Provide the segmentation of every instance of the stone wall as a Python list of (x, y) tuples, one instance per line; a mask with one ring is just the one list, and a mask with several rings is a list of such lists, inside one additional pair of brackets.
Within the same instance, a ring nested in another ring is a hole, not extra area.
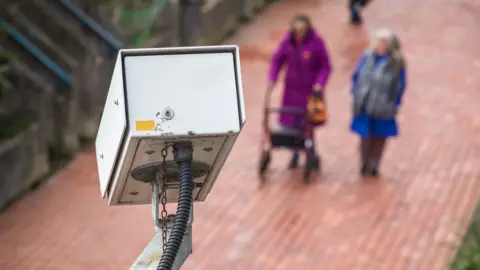
[[(52, 166), (73, 156), (80, 150), (82, 140), (94, 140), (106, 96), (116, 53), (92, 31), (81, 22), (63, 9), (56, 0), (17, 0), (4, 7), (0, 3), (0, 19), (4, 20), (12, 27), (21, 34), (72, 78), (71, 84), (66, 83), (23, 45), (19, 44), (11, 34), (3, 33), (0, 38), (0, 50), (10, 56), (13, 89), (0, 92), (0, 109), (8, 111), (9, 122), (21, 124), (21, 127), (15, 127), (16, 136), (0, 139), (0, 208), (27, 190), (52, 170)], [(4, 129), (10, 129), (12, 125), (7, 124), (0, 127)], [(16, 115), (17, 110), (22, 117)]]
[[(50, 163), (50, 146), (53, 141), (54, 122), (51, 120), (55, 113), (54, 109), (54, 102), (53, 87), (44, 80), (27, 66), (20, 62), (16, 59), (12, 59), (11, 65), (16, 78), (13, 81), (16, 86), (11, 92), (7, 92), (8, 96), (4, 96), (2, 101), (9, 104), (8, 111), (14, 111), (18, 110), (21, 104), (26, 117), (17, 121), (25, 121), (25, 127), (14, 137), (0, 142), (0, 208), (7, 204), (14, 198), (30, 189), (34, 183), (49, 172), (51, 168)], [(21, 94), (13, 95), (13, 91)]]
[[(27, 127), (15, 137), (0, 142), (0, 208), (26, 191), (39, 180), (52, 170), (53, 159), (74, 153), (80, 149), (81, 139), (93, 140), (96, 135), (109, 85), (116, 53), (107, 42), (66, 11), (54, 0), (18, 0), (6, 9), (4, 15), (9, 17), (9, 21), (26, 34), (43, 49), (48, 51), (48, 43), (53, 44), (59, 49), (50, 51), (65, 52), (50, 56), (55, 61), (64, 63), (63, 67), (68, 71), (72, 79), (71, 86), (61, 85), (51, 71), (35, 61), (34, 57), (23, 51), (16, 51), (12, 61), (13, 70), (19, 76), (9, 101), (4, 101), (12, 107), (21, 106), (29, 112), (31, 116)], [(141, 47), (156, 47), (186, 45), (212, 45), (218, 43), (237, 28), (242, 22), (250, 18), (266, 4), (266, 0), (204, 0), (198, 5), (188, 4), (186, 0), (176, 0), (168, 2), (156, 16), (151, 39), (145, 42)], [(74, 3), (98, 22), (102, 23), (117, 38), (125, 43), (124, 31), (107, 18), (102, 17), (94, 2), (75, 0)], [(11, 41), (3, 39), (0, 48), (17, 49)], [(133, 45), (124, 44), (125, 48)]]

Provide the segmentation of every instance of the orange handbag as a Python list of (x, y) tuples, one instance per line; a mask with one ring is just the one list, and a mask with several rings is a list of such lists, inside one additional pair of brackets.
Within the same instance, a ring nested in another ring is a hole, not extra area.
[(311, 123), (311, 124), (316, 125), (324, 124), (327, 120), (327, 114), (326, 105), (324, 100), (323, 97), (321, 97), (313, 95), (313, 96), (309, 97), (307, 105), (307, 108), (308, 118)]

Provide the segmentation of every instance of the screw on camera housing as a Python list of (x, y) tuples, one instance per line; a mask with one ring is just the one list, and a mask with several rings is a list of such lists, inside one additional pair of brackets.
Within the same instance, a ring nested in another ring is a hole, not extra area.
[(174, 116), (174, 111), (169, 107), (167, 107), (167, 109), (166, 107), (162, 113), (162, 118), (164, 118), (166, 120), (171, 120)]

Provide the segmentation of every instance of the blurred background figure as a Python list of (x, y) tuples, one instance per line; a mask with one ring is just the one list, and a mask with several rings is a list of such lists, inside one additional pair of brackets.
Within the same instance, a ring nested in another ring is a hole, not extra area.
[[(286, 35), (274, 53), (271, 63), (269, 74), (269, 83), (268, 92), (272, 91), (277, 80), (280, 71), (286, 65), (286, 72), (282, 107), (292, 107), (301, 108), (306, 110), (308, 99), (314, 94), (323, 97), (323, 93), (329, 77), (331, 69), (328, 53), (323, 40), (315, 31), (312, 26), (310, 19), (304, 15), (296, 15), (291, 22), (291, 29)], [(279, 120), (281, 127), (295, 128), (297, 123), (294, 115), (282, 113)], [(290, 163), (289, 168), (293, 168), (297, 167), (299, 159), (299, 152), (294, 152)], [(317, 154), (315, 147), (312, 147), (313, 151)]]
[(350, 22), (355, 25), (357, 25), (362, 24), (361, 9), (366, 6), (369, 1), (370, 0), (349, 0), (349, 7), (351, 16), (350, 18)]
[(351, 124), (351, 129), (361, 137), (360, 143), (361, 171), (362, 175), (377, 177), (379, 176), (379, 165), (385, 146), (387, 138), (398, 135), (398, 131), (396, 117), (406, 85), (406, 78), (405, 63), (401, 50), (399, 41), (393, 32), (387, 29), (381, 29), (376, 32), (374, 36), (371, 48), (367, 50), (361, 58), (353, 74), (353, 85), (352, 89), (353, 97), (353, 120)]

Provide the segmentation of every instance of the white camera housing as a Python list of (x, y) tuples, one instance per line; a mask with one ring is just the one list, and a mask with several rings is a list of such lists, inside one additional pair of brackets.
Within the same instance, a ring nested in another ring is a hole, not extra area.
[[(204, 201), (209, 193), (245, 122), (245, 111), (240, 68), (239, 47), (229, 46), (218, 46), (140, 49), (129, 49), (121, 50), (118, 55), (95, 144), (101, 193), (103, 198), (108, 198), (109, 205), (144, 204), (151, 204), (152, 188), (150, 184), (133, 178), (132, 173), (137, 167), (164, 161), (161, 154), (164, 145), (182, 141), (190, 141), (193, 145), (193, 161), (204, 165), (205, 173), (199, 177), (195, 177), (194, 201)], [(168, 202), (176, 203), (178, 199), (178, 188), (168, 188), (167, 195)], [(171, 147), (166, 159), (170, 164), (174, 161)]]

